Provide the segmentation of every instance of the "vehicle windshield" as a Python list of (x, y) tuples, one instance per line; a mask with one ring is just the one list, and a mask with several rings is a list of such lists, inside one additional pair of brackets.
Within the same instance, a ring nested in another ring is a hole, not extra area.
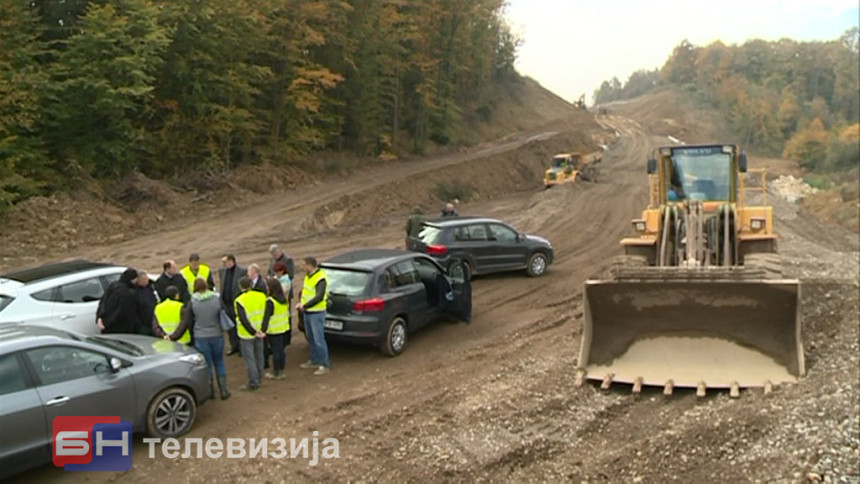
[(557, 157), (553, 159), (553, 168), (562, 168), (566, 166), (566, 162), (567, 158), (563, 157)]
[(0, 311), (1, 311), (12, 302), (14, 298), (10, 296), (0, 294)]
[(330, 294), (350, 296), (363, 296), (367, 286), (372, 277), (372, 273), (363, 271), (324, 267), (327, 283), (327, 289)]
[(706, 147), (704, 148), (694, 148), (674, 149), (672, 157), (672, 175), (670, 180), (669, 195), (669, 200), (692, 200), (715, 201), (729, 200), (731, 158), (729, 154), (722, 152), (722, 147)]
[(438, 240), (439, 236), (442, 232), (440, 228), (433, 226), (427, 225), (423, 225), (418, 235), (418, 239), (423, 243), (427, 245), (434, 244)]
[(88, 337), (86, 341), (93, 344), (107, 348), (131, 356), (141, 356), (144, 354), (141, 349), (134, 345), (123, 341), (104, 338), (96, 336), (94, 337)]

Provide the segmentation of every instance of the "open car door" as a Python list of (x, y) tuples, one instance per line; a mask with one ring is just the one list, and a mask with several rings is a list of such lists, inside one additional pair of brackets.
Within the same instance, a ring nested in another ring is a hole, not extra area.
[(445, 299), (446, 311), (449, 316), (467, 322), (471, 322), (472, 302), (471, 284), (466, 276), (467, 272), (463, 261), (459, 259), (455, 259), (449, 264), (447, 272), (447, 280), (450, 286), (450, 290), (445, 292)]

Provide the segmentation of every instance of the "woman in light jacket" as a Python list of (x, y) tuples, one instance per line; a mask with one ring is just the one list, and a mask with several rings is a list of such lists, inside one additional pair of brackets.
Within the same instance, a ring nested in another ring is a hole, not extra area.
[(220, 323), (220, 313), (222, 306), (220, 295), (210, 290), (207, 281), (201, 278), (197, 278), (194, 283), (194, 291), (188, 304), (189, 310), (185, 311), (185, 315), (189, 319), (187, 327), (193, 328), (194, 344), (198, 351), (205, 357), (210, 373), (210, 398), (215, 399), (215, 390), (213, 373), (217, 377), (221, 399), (226, 400), (231, 395), (227, 388), (226, 381), (226, 370), (224, 360), (224, 343), (222, 329)]

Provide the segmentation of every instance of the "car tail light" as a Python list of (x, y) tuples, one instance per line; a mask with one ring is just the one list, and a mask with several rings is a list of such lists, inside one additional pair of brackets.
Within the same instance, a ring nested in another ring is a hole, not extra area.
[(359, 312), (378, 312), (383, 310), (385, 303), (384, 299), (380, 298), (371, 298), (373, 299), (361, 300), (356, 302), (353, 306), (353, 310)]
[(447, 252), (447, 247), (443, 245), (428, 245), (425, 252), (429, 255), (445, 255)]

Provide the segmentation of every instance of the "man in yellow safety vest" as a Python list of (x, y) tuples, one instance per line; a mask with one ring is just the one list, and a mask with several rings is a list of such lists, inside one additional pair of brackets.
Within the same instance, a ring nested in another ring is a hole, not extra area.
[(306, 273), (300, 299), (297, 309), (303, 313), (306, 333), (311, 349), (310, 360), (299, 366), (308, 369), (317, 368), (315, 375), (324, 375), (330, 371), (330, 363), (324, 328), (327, 305), (327, 296), (328, 292), (326, 274), (318, 265), (315, 257), (306, 257), (303, 264)]
[(188, 330), (186, 318), (183, 317), (185, 309), (184, 305), (179, 299), (179, 290), (174, 286), (168, 286), (165, 291), (166, 299), (160, 303), (155, 308), (152, 327), (155, 336), (167, 340), (176, 341), (188, 345), (191, 341), (191, 334)]
[(186, 282), (187, 284), (189, 294), (193, 293), (194, 282), (198, 277), (204, 279), (207, 283), (210, 290), (214, 290), (215, 286), (210, 267), (206, 264), (201, 264), (199, 255), (193, 252), (189, 257), (189, 264), (185, 265), (180, 271), (180, 273)]
[(239, 280), (239, 289), (243, 292), (234, 300), (234, 306), (237, 322), (237, 332), (240, 342), (241, 354), (246, 365), (248, 373), (248, 384), (240, 388), (244, 390), (255, 391), (260, 388), (264, 362), (264, 339), (266, 335), (262, 328), (263, 319), (267, 303), (267, 294), (252, 289), (251, 278), (243, 277)]

